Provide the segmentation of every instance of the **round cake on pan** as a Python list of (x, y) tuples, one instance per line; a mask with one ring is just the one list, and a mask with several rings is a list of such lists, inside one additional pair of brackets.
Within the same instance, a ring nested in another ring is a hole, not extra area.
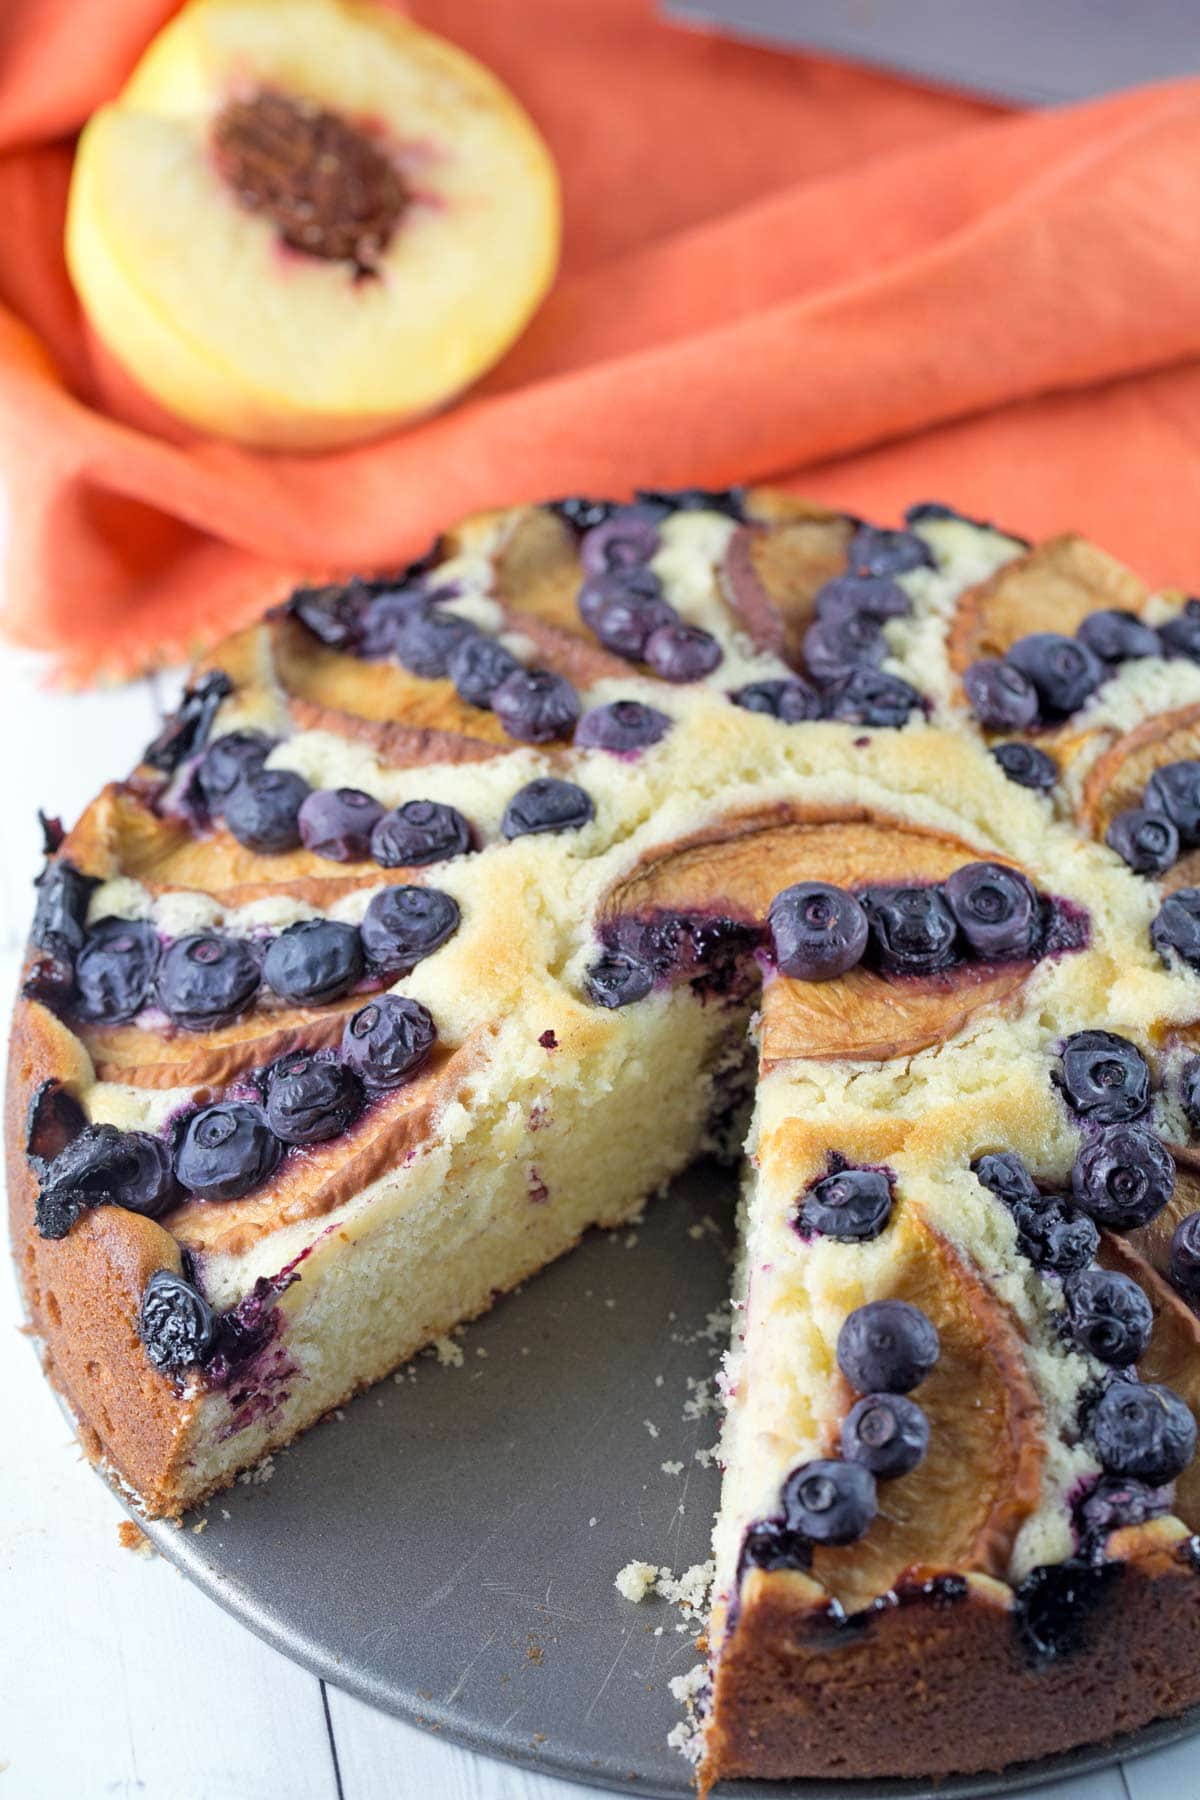
[(1156, 594), (1091, 544), (1065, 537), (1039, 547), (930, 503), (893, 530), (751, 489), (557, 502), (470, 518), (409, 569), (297, 588), (198, 667), (176, 714), (127, 780), (106, 787), (71, 832), (47, 823), (47, 858), (11, 1049), (7, 1131), (13, 1233), (31, 1320), (90, 1454), (153, 1514), (180, 1514), (571, 1247), (589, 1226), (622, 1224), (702, 1151), (745, 1157), (707, 1684), (699, 1695), (701, 1776), (929, 1776), (994, 1767), (1116, 1734), (1200, 1702), (1200, 1324), (1200, 888), (1200, 602)]

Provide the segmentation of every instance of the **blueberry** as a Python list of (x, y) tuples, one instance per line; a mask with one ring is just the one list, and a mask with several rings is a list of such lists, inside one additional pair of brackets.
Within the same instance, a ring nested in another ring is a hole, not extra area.
[(1200, 1301), (1200, 1210), (1187, 1215), (1176, 1226), (1170, 1242), (1168, 1262), (1168, 1273), (1176, 1289), (1193, 1305)]
[(986, 657), (971, 664), (963, 674), (963, 686), (973, 711), (980, 724), (987, 730), (1007, 731), (1028, 729), (1036, 723), (1038, 716), (1038, 693), (1031, 680), (1017, 667), (1005, 660)]
[(212, 1351), (216, 1340), (216, 1321), (210, 1307), (192, 1283), (168, 1270), (158, 1270), (151, 1275), (142, 1293), (137, 1330), (151, 1364), (161, 1372), (172, 1372), (203, 1362)]
[(468, 619), (430, 605), (408, 611), (397, 620), (390, 651), (411, 674), (427, 679), (446, 677), (451, 655), (464, 640), (477, 634), (477, 629)]
[(876, 668), (882, 661), (887, 649), (879, 621), (872, 613), (857, 611), (818, 620), (806, 630), (803, 640), (804, 659), (812, 679), (823, 687), (840, 680), (856, 668), (869, 667)]
[(557, 515), (579, 533), (589, 530), (602, 523), (619, 509), (619, 503), (609, 500), (575, 496), (544, 502), (545, 510)]
[(1105, 834), (1105, 841), (1129, 866), (1136, 874), (1161, 874), (1177, 860), (1180, 850), (1179, 833), (1166, 814), (1136, 807), (1119, 812), (1112, 820)]
[(1166, 655), (1200, 661), (1200, 601), (1190, 597), (1186, 602), (1182, 611), (1159, 628), (1159, 635)]
[(881, 670), (859, 667), (827, 689), (825, 696), (826, 717), (834, 720), (879, 728), (898, 728), (904, 724), (914, 709), (920, 708), (920, 697), (908, 682)]
[(620, 950), (607, 950), (587, 972), (585, 982), (589, 998), (596, 1004), (611, 1009), (629, 1005), (645, 997), (654, 985), (655, 971), (652, 965), (636, 955)]
[(981, 1156), (971, 1166), (979, 1182), (1010, 1208), (1020, 1202), (1040, 1203), (1040, 1195), (1033, 1179), (1021, 1158), (1012, 1152), (993, 1152)]
[(233, 683), (224, 670), (215, 669), (187, 687), (177, 710), (143, 753), (143, 762), (160, 771), (170, 774), (205, 744), (221, 703), (233, 690)]
[(214, 932), (197, 932), (174, 941), (162, 956), (157, 978), (157, 995), (162, 1008), (178, 1024), (190, 1029), (210, 1029), (233, 1020), (249, 1007), (260, 984), (261, 974), (258, 959), (247, 941)]
[(580, 557), (584, 570), (591, 575), (602, 574), (611, 570), (631, 568), (647, 563), (656, 553), (660, 540), (655, 521), (647, 510), (634, 506), (616, 508), (607, 519), (586, 531), (580, 543)]
[(436, 1029), (428, 1010), (412, 998), (384, 993), (353, 1014), (345, 1026), (341, 1047), (342, 1061), (368, 1090), (377, 1091), (397, 1087), (412, 1077), (428, 1058), (436, 1041)]
[(748, 684), (730, 695), (734, 704), (747, 710), (776, 718), (785, 723), (803, 722), (820, 717), (822, 708), (820, 697), (810, 683), (798, 678), (768, 679)]
[(613, 653), (635, 660), (641, 659), (648, 636), (660, 626), (678, 621), (675, 609), (663, 598), (660, 579), (649, 568), (625, 568), (594, 576), (585, 581), (579, 592), (577, 606), (582, 620)]
[(160, 952), (158, 933), (147, 922), (108, 917), (97, 922), (91, 929), (74, 965), (80, 1011), (90, 1018), (109, 1023), (128, 1020), (141, 1010), (151, 994)]
[(362, 1106), (362, 1087), (356, 1075), (329, 1053), (297, 1051), (284, 1056), (267, 1070), (265, 1108), (267, 1122), (277, 1138), (287, 1145), (308, 1145), (325, 1141), (344, 1132)]
[(812, 882), (789, 886), (774, 897), (767, 912), (776, 964), (783, 975), (808, 981), (821, 981), (842, 975), (861, 961), (868, 939), (869, 930), (866, 912), (853, 895), (826, 883)]
[(967, 865), (950, 874), (943, 886), (944, 897), (970, 949), (981, 958), (1029, 957), (1034, 952), (1040, 933), (1040, 913), (1038, 897), (1030, 882), (1019, 872), (988, 861)]
[(1192, 1057), (1180, 1069), (1180, 1099), (1189, 1124), (1194, 1132), (1200, 1131), (1200, 1057)]
[(1017, 1229), (1018, 1247), (1037, 1269), (1064, 1277), (1088, 1268), (1098, 1251), (1100, 1239), (1097, 1225), (1087, 1213), (1076, 1210), (1057, 1197), (1038, 1195), (1035, 1201), (1017, 1200), (1011, 1208)]
[(270, 1129), (260, 1107), (239, 1100), (213, 1104), (192, 1115), (183, 1130), (175, 1155), (175, 1174), (182, 1187), (211, 1201), (236, 1200), (269, 1179), (278, 1165), (283, 1147)]
[(1176, 890), (1164, 900), (1151, 926), (1151, 938), (1163, 961), (1169, 965), (1168, 951), (1174, 951), (1193, 968), (1200, 968), (1200, 888), (1188, 887)]
[(373, 967), (397, 975), (407, 973), (419, 962), (433, 953), (455, 933), (460, 922), (460, 913), (456, 902), (443, 891), (432, 887), (404, 885), (384, 888), (369, 902), (361, 924), (361, 937), (368, 961)]
[(61, 858), (56, 861), (48, 862), (36, 880), (37, 900), (31, 935), (34, 945), (68, 962), (81, 949), (85, 938), (87, 914), (96, 879), (85, 875), (67, 860)]
[(953, 914), (937, 887), (869, 888), (861, 897), (883, 970), (898, 974), (926, 974), (943, 969), (953, 962), (958, 928)]
[(1191, 1461), (1196, 1447), (1196, 1423), (1186, 1403), (1169, 1389), (1158, 1384), (1117, 1381), (1108, 1387), (1093, 1410), (1090, 1423), (1091, 1433), (1100, 1462), (1108, 1474), (1140, 1480), (1155, 1488), (1178, 1477)]
[(302, 777), (292, 771), (263, 768), (243, 777), (230, 792), (224, 804), (224, 821), (229, 830), (243, 846), (257, 852), (274, 854), (297, 848), (301, 841), (298, 819), (300, 808), (311, 790)]
[(570, 735), (580, 715), (580, 703), (574, 688), (564, 677), (547, 670), (518, 668), (502, 682), (492, 695), (492, 708), (507, 735), (522, 743), (543, 744)]
[(353, 650), (357, 644), (363, 611), (369, 597), (369, 590), (364, 583), (353, 579), (349, 583), (300, 588), (294, 591), (287, 603), (287, 611), (323, 644), (332, 649)]
[(991, 752), (1009, 780), (1034, 791), (1047, 792), (1056, 785), (1060, 774), (1059, 766), (1052, 757), (1042, 750), (1019, 740), (992, 745)]
[(924, 567), (935, 567), (935, 560), (929, 547), (922, 539), (911, 532), (860, 525), (852, 537), (847, 555), (849, 568), (855, 572), (875, 576), (893, 576)]
[(1200, 760), (1185, 759), (1157, 768), (1150, 777), (1143, 792), (1142, 806), (1152, 812), (1164, 814), (1177, 828), (1181, 845), (1188, 849), (1200, 846)]
[(294, 1005), (323, 1005), (346, 994), (363, 975), (364, 959), (360, 934), (354, 926), (330, 919), (313, 918), (302, 920), (286, 928), (269, 944), (263, 964), (263, 977), (273, 992)]
[(760, 1520), (748, 1527), (744, 1536), (738, 1562), (738, 1581), (749, 1569), (776, 1570), (805, 1570), (811, 1566), (812, 1558), (811, 1546), (808, 1539), (775, 1520)]
[(217, 738), (208, 747), (198, 767), (198, 781), (210, 811), (215, 815), (219, 815), (228, 796), (242, 777), (259, 771), (278, 741), (260, 731), (247, 729), (232, 732)]
[(1101, 609), (1087, 616), (1076, 631), (1077, 638), (1105, 663), (1119, 663), (1126, 660), (1160, 655), (1162, 651), (1158, 633), (1129, 611), (1116, 609)]
[(1077, 1528), (1085, 1541), (1102, 1540), (1115, 1530), (1144, 1524), (1170, 1511), (1171, 1493), (1169, 1488), (1152, 1488), (1141, 1482), (1108, 1476), (1100, 1478), (1077, 1504), (1075, 1513)]
[(372, 831), (370, 850), (375, 860), (385, 868), (423, 866), (467, 853), (472, 849), (471, 831), (467, 821), (459, 811), (449, 804), (425, 800), (413, 800), (382, 816)]
[(419, 584), (411, 587), (391, 589), (374, 596), (366, 603), (362, 611), (356, 648), (359, 655), (369, 658), (391, 657), (397, 654), (399, 640), (409, 622), (430, 612), (430, 600), (424, 586)]
[(501, 827), (503, 836), (510, 840), (521, 836), (580, 829), (594, 818), (594, 805), (589, 795), (575, 784), (552, 777), (539, 777), (528, 783), (515, 794), (506, 806)]
[(623, 700), (595, 708), (583, 715), (575, 731), (574, 744), (586, 748), (599, 748), (618, 753), (637, 751), (660, 741), (672, 724), (671, 718), (658, 709), (634, 700)]
[(62, 1238), (85, 1209), (98, 1205), (115, 1205), (147, 1217), (158, 1218), (176, 1198), (169, 1151), (163, 1141), (147, 1133), (121, 1131), (109, 1124), (86, 1125), (53, 1159), (44, 1171), (36, 1204), (36, 1220), (42, 1237)]
[(1149, 1343), (1155, 1318), (1149, 1300), (1135, 1281), (1120, 1273), (1092, 1267), (1073, 1275), (1065, 1284), (1064, 1291), (1074, 1339), (1096, 1359), (1111, 1367), (1128, 1368), (1140, 1357)]
[(1041, 716), (1051, 720), (1065, 718), (1078, 710), (1107, 677), (1109, 670), (1086, 644), (1054, 632), (1041, 632), (1022, 637), (1008, 649), (1006, 660), (1032, 681), (1037, 694)]
[(816, 1542), (837, 1545), (848, 1544), (862, 1537), (876, 1515), (877, 1503), (874, 1476), (862, 1463), (815, 1459), (790, 1472), (782, 1488), (786, 1528)]
[(911, 610), (909, 599), (897, 583), (889, 579), (853, 574), (833, 578), (818, 590), (813, 601), (815, 618), (821, 622), (841, 619), (852, 614), (864, 614), (878, 621), (907, 616)]
[(869, 1302), (850, 1313), (838, 1334), (837, 1361), (848, 1382), (860, 1393), (905, 1393), (918, 1385), (936, 1364), (940, 1347), (937, 1329), (923, 1311), (905, 1301), (888, 1299)]
[(1122, 1124), (1109, 1127), (1086, 1142), (1078, 1154), (1071, 1174), (1075, 1202), (1104, 1228), (1124, 1232), (1141, 1227), (1158, 1215), (1173, 1195), (1176, 1173), (1173, 1157), (1157, 1137), (1143, 1126)]
[(805, 1195), (799, 1209), (797, 1223), (801, 1230), (843, 1242), (866, 1241), (879, 1236), (889, 1221), (893, 1203), (891, 1184), (882, 1171), (863, 1168), (846, 1168), (828, 1175), (814, 1184)]
[(740, 522), (745, 518), (746, 490), (740, 486), (719, 490), (691, 487), (675, 490), (636, 489), (637, 501), (654, 515), (662, 519), (676, 512), (708, 511), (718, 513)]
[(1082, 1117), (1104, 1125), (1139, 1118), (1148, 1108), (1150, 1096), (1150, 1071), (1143, 1054), (1129, 1040), (1107, 1031), (1091, 1030), (1074, 1034), (1065, 1041), (1061, 1055), (1061, 1086), (1069, 1105)]
[(1027, 549), (1031, 547), (1029, 540), (995, 525), (992, 521), (969, 515), (946, 503), (935, 501), (927, 501), (913, 504), (905, 510), (905, 522), (911, 527), (924, 523), (938, 523), (947, 522), (967, 524), (980, 531), (997, 532), (1022, 545)]
[(699, 627), (677, 623), (662, 625), (652, 632), (645, 645), (644, 658), (651, 670), (662, 679), (672, 683), (687, 683), (697, 681), (713, 671), (721, 662), (723, 653), (717, 640), (711, 633)]
[(468, 705), (490, 709), (495, 691), (521, 668), (518, 659), (496, 639), (478, 634), (462, 639), (448, 659), (448, 673), (458, 695)]
[(372, 830), (385, 811), (382, 804), (358, 788), (319, 789), (308, 794), (300, 808), (298, 822), (302, 843), (309, 851), (334, 861), (345, 862), (364, 860), (369, 856)]
[(1018, 1633), (1028, 1652), (1041, 1664), (1078, 1652), (1083, 1642), (1086, 1622), (1118, 1575), (1121, 1565), (1114, 1563), (1095, 1564), (1075, 1556), (1056, 1564), (1035, 1566), (1015, 1590), (1015, 1616)]
[(863, 1464), (878, 1479), (896, 1478), (910, 1472), (923, 1460), (928, 1448), (930, 1430), (927, 1417), (915, 1402), (902, 1395), (881, 1393), (867, 1395), (857, 1401), (843, 1422), (840, 1437), (841, 1454), (844, 1459)]

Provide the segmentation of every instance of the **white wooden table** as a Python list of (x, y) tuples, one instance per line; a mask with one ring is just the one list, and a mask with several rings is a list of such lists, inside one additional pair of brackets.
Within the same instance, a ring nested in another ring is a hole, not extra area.
[[(0, 1800), (410, 1800), (585, 1800), (587, 1790), (491, 1762), (375, 1711), (327, 1686), (262, 1644), (162, 1561), (118, 1547), (119, 1507), (83, 1460), (22, 1336), (13, 1280), (0, 1270), (0, 1437), (7, 1463), (0, 1481)], [(0, 1006), (6, 1016), (33, 904), (30, 884), (40, 862), (34, 811), (38, 805), (71, 821), (102, 780), (126, 772), (157, 726), (159, 693), (170, 699), (177, 684), (164, 681), (71, 697), (40, 692), (41, 670), (34, 661), (0, 649), (0, 983)], [(1199, 1739), (1110, 1771), (1039, 1789), (1039, 1800), (1200, 1800)]]

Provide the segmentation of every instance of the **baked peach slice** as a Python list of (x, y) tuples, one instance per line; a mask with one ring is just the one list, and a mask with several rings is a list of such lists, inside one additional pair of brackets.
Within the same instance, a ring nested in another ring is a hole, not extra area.
[[(1094, 762), (1081, 791), (1077, 814), (1080, 824), (1099, 840), (1103, 838), (1113, 818), (1123, 810), (1139, 805), (1146, 783), (1155, 770), (1169, 763), (1200, 757), (1200, 705), (1191, 705), (1153, 716), (1114, 740)], [(1187, 852), (1161, 877), (1167, 891), (1194, 884), (1200, 877), (1200, 852)]]
[(757, 648), (777, 655), (794, 667), (803, 667), (803, 637), (815, 617), (815, 596), (824, 585), (846, 571), (848, 550), (856, 525), (849, 517), (814, 506), (803, 508), (797, 503), (797, 515), (772, 525), (748, 524), (739, 526), (728, 543), (720, 573), (722, 591), (726, 602)]
[(1140, 612), (1150, 595), (1141, 581), (1119, 562), (1081, 536), (1067, 535), (1052, 539), (1005, 565), (985, 581), (966, 591), (958, 602), (947, 640), (950, 666), (959, 675), (977, 659), (1003, 656), (1019, 638), (1039, 631), (1071, 635), (1089, 613), (1105, 607)]
[[(979, 860), (980, 853), (953, 837), (863, 810), (779, 807), (774, 813), (744, 815), (647, 857), (610, 890), (601, 908), (600, 930), (613, 932), (622, 918), (646, 919), (669, 914), (763, 924), (773, 896), (789, 885), (814, 879), (846, 888), (940, 881), (962, 865)], [(764, 984), (760, 1058), (765, 1069), (790, 1059), (849, 1058), (880, 1061), (915, 1052), (953, 1036), (980, 1008), (1013, 1002), (1032, 970), (1028, 961), (960, 966), (937, 976), (891, 978), (860, 965), (832, 982), (807, 982), (776, 975)]]
[(319, 449), (364, 439), (444, 404), (494, 363), (522, 329), (553, 278), (560, 236), (557, 178), (549, 152), (520, 106), (492, 74), (458, 49), (371, 0), (193, 0), (153, 41), (122, 92), (93, 116), (80, 141), (70, 195), (66, 248), (72, 279), (98, 339), (145, 393), (191, 427), (267, 448)]
[[(1004, 1575), (1018, 1530), (1039, 1501), (1044, 1450), (1043, 1413), (1027, 1370), (1024, 1341), (1013, 1317), (958, 1251), (912, 1209), (900, 1206), (890, 1226), (898, 1243), (884, 1283), (869, 1298), (903, 1300), (921, 1309), (937, 1327), (941, 1344), (938, 1362), (914, 1394), (931, 1424), (928, 1453), (916, 1469), (885, 1486), (879, 1511), (864, 1537), (846, 1549), (815, 1545), (811, 1577), (849, 1613), (903, 1584), (913, 1572), (929, 1564), (961, 1574)], [(846, 1411), (856, 1398), (839, 1375)]]

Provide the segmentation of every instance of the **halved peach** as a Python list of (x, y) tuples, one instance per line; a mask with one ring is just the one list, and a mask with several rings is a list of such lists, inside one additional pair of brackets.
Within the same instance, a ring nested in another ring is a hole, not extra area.
[[(914, 1568), (931, 1563), (961, 1574), (975, 1572), (1002, 1577), (1018, 1530), (1038, 1502), (1044, 1446), (1042, 1409), (1027, 1371), (1023, 1339), (1013, 1317), (953, 1246), (907, 1206), (898, 1210), (891, 1225), (899, 1251), (888, 1267), (888, 1278), (871, 1299), (898, 1298), (919, 1307), (936, 1324), (940, 1339), (939, 1361), (913, 1394), (930, 1421), (928, 1454), (915, 1470), (880, 1489), (880, 1510), (863, 1539), (848, 1548), (814, 1547), (812, 1577), (849, 1612), (896, 1587)], [(855, 1398), (843, 1382), (847, 1410)]]
[(66, 243), (70, 272), (91, 324), (111, 355), (156, 402), (197, 429), (267, 447), (322, 448), (370, 436), (445, 403), (494, 362), (517, 335), (547, 289), (558, 256), (559, 210), (555, 166), (532, 123), (500, 82), (468, 55), (372, 0), (193, 0), (153, 41), (122, 93), (92, 117), (79, 143), (70, 199)]
[(959, 675), (978, 658), (1002, 656), (1020, 637), (1037, 632), (1073, 633), (1089, 612), (1108, 607), (1140, 612), (1149, 595), (1143, 583), (1121, 563), (1080, 536), (1068, 535), (1052, 539), (1004, 566), (984, 582), (966, 591), (959, 599), (948, 637), (950, 665)]

